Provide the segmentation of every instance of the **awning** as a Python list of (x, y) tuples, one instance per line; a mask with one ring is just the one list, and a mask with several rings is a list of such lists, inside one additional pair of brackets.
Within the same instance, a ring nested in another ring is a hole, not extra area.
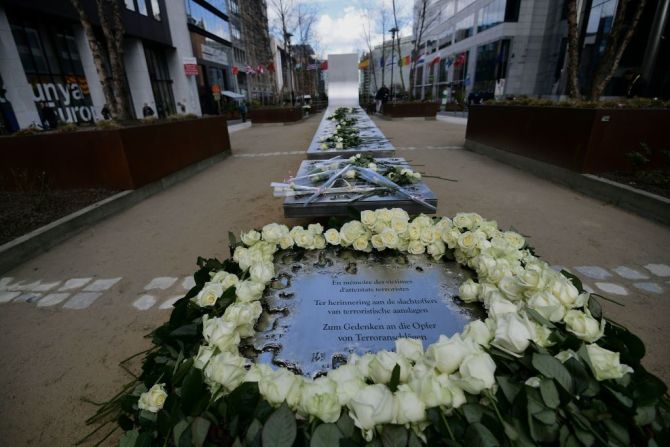
[(243, 99), (247, 98), (243, 95), (231, 91), (223, 90), (225, 91), (221, 91), (221, 94), (228, 97), (235, 99)]

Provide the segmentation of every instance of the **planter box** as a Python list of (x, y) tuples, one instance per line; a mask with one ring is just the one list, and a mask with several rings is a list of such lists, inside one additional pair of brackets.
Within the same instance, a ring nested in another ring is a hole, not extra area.
[(394, 118), (407, 117), (427, 117), (434, 118), (439, 110), (439, 104), (432, 103), (412, 102), (407, 103), (386, 103), (383, 107), (383, 111), (384, 115)]
[(303, 117), (303, 111), (299, 108), (268, 108), (264, 109), (253, 109), (248, 111), (248, 118), (254, 123), (274, 123), (293, 122), (301, 120)]
[(117, 129), (81, 131), (66, 133), (48, 133), (29, 136), (0, 137), (0, 188), (13, 189), (26, 185), (16, 185), (14, 179), (17, 174), (27, 177), (30, 184), (44, 172), (49, 187), (55, 189), (87, 188), (134, 189), (158, 180), (185, 167), (231, 149), (225, 117), (207, 118), (142, 125)]
[[(466, 135), (467, 140), (583, 173), (598, 173), (632, 169), (625, 153), (639, 150), (641, 142), (647, 143), (652, 149), (663, 149), (668, 147), (666, 128), (670, 120), (670, 109), (583, 109), (559, 107), (475, 105), (470, 107)], [(650, 169), (659, 165), (661, 160), (653, 160)]]

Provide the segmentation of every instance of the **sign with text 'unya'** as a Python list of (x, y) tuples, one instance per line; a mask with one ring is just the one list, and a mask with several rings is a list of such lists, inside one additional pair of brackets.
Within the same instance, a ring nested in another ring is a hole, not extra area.
[(435, 262), (424, 255), (384, 257), (350, 252), (336, 254), (332, 248), (321, 252), (307, 252), (301, 260), (294, 260), (291, 255), (275, 264), (279, 279), (268, 290), (265, 297), (269, 308), (261, 318), (253, 344), (256, 351), (264, 351), (258, 359), (289, 367), (308, 376), (326, 371), (345, 361), (349, 354), (393, 350), (395, 339), (402, 337), (422, 339), (425, 347), (437, 340), (440, 334), (451, 335), (461, 330), (465, 324), (477, 315), (477, 309), (457, 303), (456, 297), (460, 283), (467, 278), (468, 273), (455, 262)]

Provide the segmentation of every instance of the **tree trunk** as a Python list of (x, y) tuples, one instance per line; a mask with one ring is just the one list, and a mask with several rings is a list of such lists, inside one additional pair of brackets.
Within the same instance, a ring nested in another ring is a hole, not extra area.
[(102, 55), (99, 44), (96, 38), (90, 21), (83, 8), (80, 0), (71, 0), (71, 2), (78, 14), (80, 22), (87, 38), (91, 51), (97, 74), (98, 74), (105, 99), (106, 102), (111, 111), (116, 110), (116, 98), (112, 90), (111, 86), (107, 81), (107, 73), (106, 73)]
[(413, 52), (410, 54), (409, 95), (410, 100), (414, 98), (414, 91), (416, 83), (416, 60), (418, 57), (419, 46), (422, 38), (425, 25), (425, 16), (428, 0), (422, 0), (421, 5), (421, 10), (419, 14), (419, 22), (418, 27), (415, 32), (415, 38)]
[(617, 69), (624, 52), (632, 37), (638, 24), (647, 0), (640, 0), (633, 19), (625, 33), (622, 39), (620, 39), (626, 25), (625, 20), (630, 0), (620, 0), (617, 9), (615, 20), (608, 40), (608, 44), (594, 77), (591, 93), (591, 99), (598, 100)]
[(579, 98), (581, 95), (578, 76), (579, 62), (579, 39), (577, 25), (577, 0), (567, 0), (567, 12), (568, 34), (568, 62), (567, 66), (568, 74), (568, 93), (571, 98)]
[[(392, 3), (393, 10), (394, 24), (398, 38), (397, 42), (398, 60), (394, 65), (398, 65), (399, 69), (399, 75), (401, 83), (401, 87), (403, 92), (405, 91), (405, 84), (402, 72), (402, 65), (400, 65), (400, 61), (402, 57), (401, 50), (400, 40), (400, 36), (397, 18), (396, 5), (396, 0), (393, 0)], [(396, 67), (392, 66), (392, 70)]]

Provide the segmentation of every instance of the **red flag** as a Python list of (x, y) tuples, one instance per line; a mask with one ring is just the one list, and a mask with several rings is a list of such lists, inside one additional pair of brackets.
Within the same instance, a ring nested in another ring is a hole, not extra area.
[(430, 64), (431, 66), (440, 61), (441, 58), (439, 54), (438, 54), (431, 60)]
[(323, 71), (328, 70), (328, 62), (327, 60), (323, 62), (322, 62), (319, 69)]
[(464, 64), (466, 60), (466, 53), (463, 53), (459, 54), (454, 62), (454, 67), (456, 67)]
[(267, 65), (267, 67), (268, 71), (273, 72), (275, 72), (275, 67), (273, 62), (272, 62)]
[(257, 72), (261, 74), (265, 73), (264, 72), (264, 68), (262, 64), (259, 64), (256, 69)]
[(235, 77), (239, 72), (239, 68), (237, 66), (233, 66), (232, 69), (232, 73)]

